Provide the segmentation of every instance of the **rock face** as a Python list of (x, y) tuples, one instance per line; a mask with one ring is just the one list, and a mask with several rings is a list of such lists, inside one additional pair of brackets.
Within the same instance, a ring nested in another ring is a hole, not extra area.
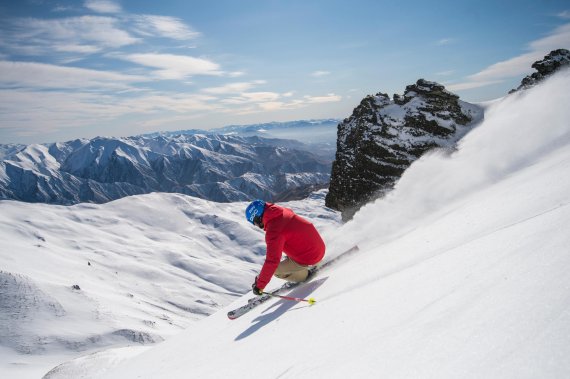
[(439, 84), (421, 79), (415, 84), (407, 86), (403, 95), (394, 95), (392, 100), (385, 94), (379, 93), (374, 96), (369, 95), (354, 109), (353, 114), (338, 125), (337, 136), (337, 153), (332, 168), (330, 188), (326, 200), (326, 206), (342, 211), (344, 221), (350, 219), (363, 204), (384, 194), (392, 188), (407, 167), (428, 150), (436, 148), (453, 146), (483, 115), (482, 108), (462, 101)]
[(305, 151), (289, 147), (301, 143), (283, 140), (271, 140), (258, 137), (245, 137), (214, 135), (179, 135), (171, 136), (116, 138), (100, 138), (42, 145), (0, 145), (0, 199), (11, 199), (29, 202), (40, 202), (60, 204), (73, 204), (81, 202), (101, 203), (131, 195), (148, 193), (156, 191), (182, 193), (217, 202), (244, 201), (257, 198), (273, 201), (278, 198), (289, 200), (307, 195), (313, 190), (327, 185), (330, 178), (330, 162)]
[(534, 62), (531, 67), (538, 71), (523, 78), (519, 87), (508, 92), (511, 93), (530, 88), (551, 75), (560, 69), (564, 67), (570, 66), (570, 51), (566, 49), (558, 49), (552, 51), (541, 60)]

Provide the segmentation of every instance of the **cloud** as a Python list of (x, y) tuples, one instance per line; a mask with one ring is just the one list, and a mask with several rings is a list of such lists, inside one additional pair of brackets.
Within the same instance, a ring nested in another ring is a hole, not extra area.
[(53, 19), (41, 19), (29, 18), (8, 20), (2, 28), (4, 36), (0, 42), (1, 46), (11, 53), (29, 55), (51, 55), (55, 51), (67, 51), (80, 52), (87, 54), (100, 51), (106, 48), (117, 48), (138, 43), (140, 39), (134, 37), (119, 27), (119, 22), (116, 18), (104, 16), (82, 16), (76, 17)]
[(455, 70), (446, 70), (448, 71), (443, 71), (435, 73), (435, 75), (440, 76), (449, 76), (454, 74), (455, 72)]
[(447, 85), (444, 87), (450, 91), (457, 91), (466, 90), (484, 87), (495, 84), (501, 83), (504, 81), (500, 80), (496, 80), (494, 81), (470, 81), (466, 82)]
[(241, 97), (247, 99), (247, 101), (254, 102), (261, 102), (274, 101), (280, 98), (280, 94), (273, 92), (245, 92), (241, 94)]
[(222, 103), (228, 105), (237, 105), (241, 106), (237, 110), (227, 109), (224, 111), (227, 113), (232, 113), (240, 115), (271, 111), (288, 110), (302, 108), (314, 104), (334, 102), (340, 101), (342, 97), (331, 93), (323, 96), (311, 96), (307, 95), (296, 99), (291, 99), (288, 101), (281, 101), (282, 98), (289, 98), (293, 96), (293, 92), (281, 94), (273, 92), (250, 92), (248, 93), (243, 93), (239, 96), (222, 100)]
[(549, 35), (545, 37), (531, 42), (528, 46), (528, 52), (501, 62), (495, 63), (475, 74), (468, 76), (466, 81), (446, 86), (451, 91), (483, 87), (501, 82), (506, 79), (525, 75), (532, 71), (531, 65), (536, 61), (541, 59), (552, 50), (563, 48), (570, 48), (570, 24), (566, 24), (557, 28)]
[[(201, 34), (193, 30), (179, 19), (174, 17), (147, 15), (134, 16), (122, 15), (117, 17), (111, 16), (88, 15), (84, 16), (47, 19), (27, 18), (8, 19), (0, 27), (3, 37), (0, 41), (0, 46), (9, 52), (16, 55), (47, 56), (54, 56), (54, 52), (63, 54), (68, 53), (87, 55), (140, 43), (145, 36), (159, 37), (180, 40), (189, 40), (197, 37)], [(101, 7), (108, 2), (88, 2), (87, 5)], [(234, 77), (241, 73), (233, 73)]]
[(441, 46), (449, 45), (455, 43), (457, 40), (454, 38), (442, 38), (436, 42), (436, 45)]
[(119, 104), (128, 108), (131, 112), (144, 113), (160, 111), (167, 111), (179, 113), (187, 113), (197, 111), (214, 110), (218, 108), (215, 104), (210, 102), (217, 99), (215, 97), (193, 94), (168, 93), (170, 94), (157, 93), (159, 94), (146, 94), (122, 101)]
[(315, 72), (311, 73), (311, 76), (318, 77), (326, 76), (331, 74), (332, 73), (328, 71), (324, 71), (320, 70), (318, 71), (313, 71)]
[(53, 46), (54, 50), (61, 52), (77, 53), (86, 54), (91, 54), (99, 52), (103, 49), (98, 46), (92, 45), (88, 45), (66, 44), (57, 44)]
[(86, 0), (84, 4), (85, 7), (95, 12), (100, 13), (119, 13), (122, 11), (121, 7), (118, 3), (108, 0)]
[(54, 91), (40, 91), (32, 89), (0, 89), (0, 128), (21, 137), (26, 136), (40, 136), (65, 129), (101, 125), (127, 115), (147, 115), (147, 120), (154, 115), (161, 118), (169, 114), (171, 118), (173, 112), (186, 118), (190, 118), (202, 113), (215, 111), (220, 107), (209, 102), (214, 98), (208, 96), (187, 94), (141, 93), (129, 97), (119, 97), (112, 94), (107, 95), (98, 93), (84, 92)]
[(343, 99), (342, 98), (342, 97), (333, 93), (331, 93), (324, 96), (304, 96), (304, 100), (307, 102), (312, 104), (319, 103), (337, 102)]
[(239, 96), (231, 97), (223, 100), (222, 102), (226, 104), (232, 104), (236, 105), (250, 103), (260, 103), (272, 101), (275, 101), (280, 98), (280, 94), (275, 92), (242, 92)]
[(0, 86), (4, 88), (19, 88), (74, 89), (123, 89), (130, 88), (129, 83), (142, 82), (150, 80), (142, 76), (126, 75), (118, 73), (72, 67), (60, 66), (42, 63), (26, 62), (0, 61)]
[(277, 102), (271, 101), (269, 102), (264, 102), (259, 104), (259, 107), (264, 111), (274, 111), (283, 109), (287, 108), (287, 104), (283, 102)]
[(114, 57), (144, 66), (159, 69), (154, 72), (155, 77), (159, 79), (165, 79), (170, 80), (183, 79), (190, 76), (197, 75), (205, 75), (220, 76), (224, 73), (220, 69), (219, 64), (206, 59), (182, 55), (147, 53), (141, 54), (117, 55)]
[(557, 14), (557, 17), (564, 19), (570, 19), (570, 12), (568, 9)]
[(202, 91), (206, 93), (215, 94), (238, 94), (249, 90), (257, 85), (267, 83), (262, 80), (251, 82), (242, 82), (230, 83), (223, 86), (218, 87), (214, 87), (204, 88)]
[(150, 36), (158, 36), (180, 40), (189, 40), (200, 36), (200, 33), (193, 30), (180, 19), (175, 17), (151, 15), (139, 15), (133, 17), (135, 24), (135, 30), (140, 34)]

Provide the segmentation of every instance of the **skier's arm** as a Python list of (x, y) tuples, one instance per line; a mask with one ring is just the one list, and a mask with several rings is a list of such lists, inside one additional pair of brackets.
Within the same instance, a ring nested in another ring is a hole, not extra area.
[(257, 281), (257, 287), (262, 290), (264, 289), (271, 279), (277, 268), (280, 262), (284, 245), (284, 240), (278, 233), (269, 231), (266, 232), (266, 243), (267, 247), (266, 258)]

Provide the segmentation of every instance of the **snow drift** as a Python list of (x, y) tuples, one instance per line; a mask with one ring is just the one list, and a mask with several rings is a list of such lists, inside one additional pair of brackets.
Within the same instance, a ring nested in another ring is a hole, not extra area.
[(329, 258), (357, 242), (361, 251), (316, 280), (293, 291), (295, 296), (314, 296), (319, 303), (312, 307), (278, 301), (260, 307), (235, 321), (227, 320), (226, 311), (245, 302), (248, 296), (192, 326), (180, 334), (100, 375), (97, 370), (90, 370), (88, 377), (123, 378), (251, 377), (308, 378), (316, 377), (465, 378), (506, 378), (567, 377), (570, 367), (570, 295), (569, 256), (570, 192), (570, 72), (564, 71), (534, 89), (509, 97), (491, 107), (480, 127), (465, 137), (455, 153), (431, 153), (412, 165), (391, 195), (365, 207), (332, 238), (328, 238)]

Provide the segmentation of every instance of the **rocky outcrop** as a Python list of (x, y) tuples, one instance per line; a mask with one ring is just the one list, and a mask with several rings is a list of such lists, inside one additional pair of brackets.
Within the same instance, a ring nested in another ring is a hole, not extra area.
[(338, 125), (337, 136), (337, 153), (332, 168), (331, 181), (326, 201), (327, 206), (341, 211), (344, 220), (348, 220), (365, 203), (384, 194), (391, 189), (406, 169), (425, 152), (435, 148), (452, 146), (470, 129), (474, 122), (482, 118), (482, 108), (462, 101), (439, 84), (421, 79), (414, 84), (407, 86), (403, 95), (394, 95), (392, 100), (387, 94), (382, 93), (366, 96), (354, 110), (352, 115)]
[(537, 84), (546, 78), (550, 76), (562, 68), (570, 66), (570, 51), (566, 49), (558, 49), (552, 51), (541, 60), (534, 62), (532, 66), (537, 72), (531, 74), (522, 79), (521, 84), (517, 88), (510, 91), (509, 93), (513, 93), (522, 90), (527, 89)]

